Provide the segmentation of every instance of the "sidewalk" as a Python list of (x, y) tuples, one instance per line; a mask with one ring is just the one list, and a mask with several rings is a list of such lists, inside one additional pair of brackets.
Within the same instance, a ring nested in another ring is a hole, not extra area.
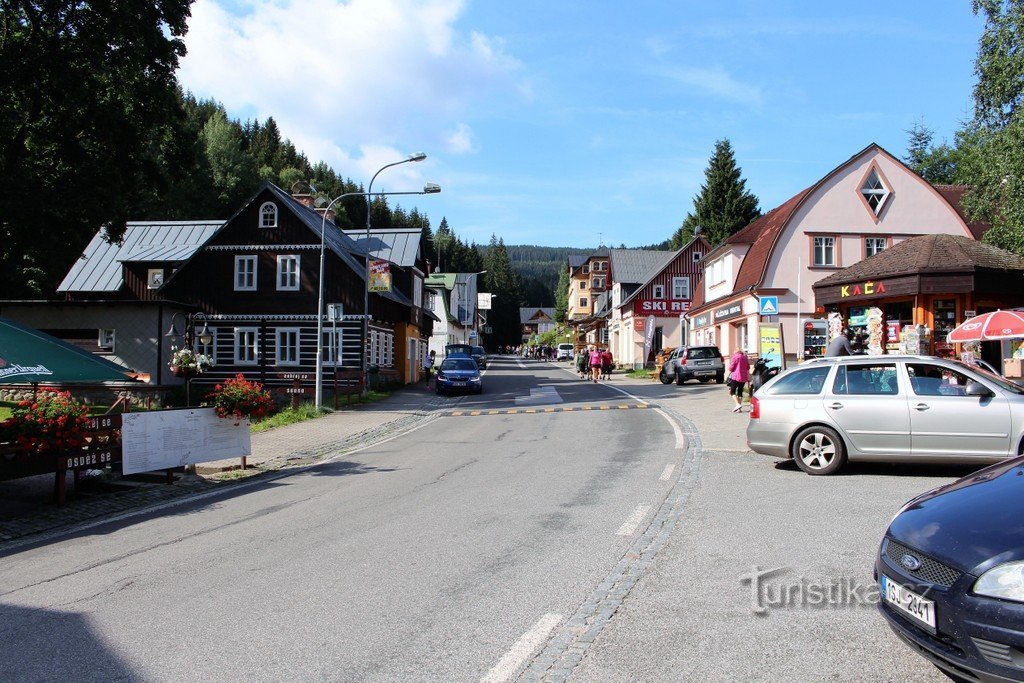
[(198, 464), (196, 475), (176, 475), (174, 485), (165, 485), (163, 473), (110, 481), (90, 480), (73, 493), (69, 475), (68, 502), (60, 508), (50, 502), (54, 478), (52, 474), (0, 483), (0, 551), (4, 542), (53, 531), (99, 518), (131, 511), (217, 489), (227, 490), (233, 485), (264, 473), (312, 464), (328, 456), (348, 452), (383, 440), (436, 417), (439, 407), (452, 405), (428, 390), (422, 383), (394, 390), (387, 399), (339, 411), (316, 419), (252, 434), (252, 455), (247, 458), (247, 469), (242, 473), (239, 458)]

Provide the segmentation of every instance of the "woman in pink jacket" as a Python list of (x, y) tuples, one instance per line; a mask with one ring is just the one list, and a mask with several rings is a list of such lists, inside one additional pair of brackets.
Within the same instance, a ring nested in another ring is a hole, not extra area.
[(601, 371), (602, 363), (600, 350), (596, 346), (592, 346), (590, 352), (589, 357), (589, 361), (591, 372), (592, 381), (597, 384)]
[(749, 361), (745, 353), (738, 347), (730, 359), (728, 387), (735, 404), (732, 412), (741, 412), (742, 408), (743, 396), (744, 389), (750, 378), (750, 368)]

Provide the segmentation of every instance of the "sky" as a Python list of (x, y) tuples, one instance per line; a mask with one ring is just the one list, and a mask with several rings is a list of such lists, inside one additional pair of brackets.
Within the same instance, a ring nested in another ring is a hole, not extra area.
[(238, 120), (275, 118), (283, 134), (314, 162), (324, 160), (342, 176), (365, 185), (380, 167), (422, 150), (428, 159), (389, 168), (378, 175), (373, 191), (411, 191), (430, 181), (442, 186), (442, 194), (391, 199), (406, 208), (418, 207), (436, 229), (443, 217), (464, 242), (488, 243), (494, 234), (506, 243), (586, 248), (603, 245), (635, 247), (657, 243), (671, 236), (691, 210), (717, 139), (729, 139), (745, 181), (765, 212), (779, 205), (873, 142), (902, 159), (911, 127), (920, 122), (935, 132), (935, 141), (949, 140), (971, 113), (975, 55), (984, 22), (971, 12), (970, 0), (908, 0), (877, 4), (810, 1), (649, 0), (195, 0), (178, 80), (197, 97), (216, 99)]

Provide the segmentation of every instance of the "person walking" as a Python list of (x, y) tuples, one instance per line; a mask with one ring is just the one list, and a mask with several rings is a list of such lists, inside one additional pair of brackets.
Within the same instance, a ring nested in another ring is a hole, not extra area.
[(735, 404), (732, 412), (742, 412), (744, 388), (750, 379), (750, 365), (747, 356), (742, 349), (737, 348), (730, 359), (728, 388)]
[(601, 351), (602, 368), (601, 376), (602, 374), (602, 379), (606, 380), (610, 379), (613, 363), (613, 357), (609, 349), (607, 348)]
[(854, 355), (854, 351), (851, 345), (850, 340), (851, 332), (848, 328), (844, 328), (839, 335), (830, 342), (826, 349), (825, 357), (837, 357)]
[(596, 346), (592, 346), (589, 355), (589, 362), (591, 373), (592, 382), (597, 383), (600, 376), (602, 363), (601, 358), (601, 352)]
[(588, 350), (581, 348), (576, 352), (575, 361), (577, 371), (579, 375), (580, 379), (585, 379), (588, 371), (589, 357)]
[(435, 360), (436, 354), (435, 350), (431, 350), (428, 355), (424, 356), (423, 363), (423, 368), (427, 389), (428, 391), (431, 390), (432, 370)]

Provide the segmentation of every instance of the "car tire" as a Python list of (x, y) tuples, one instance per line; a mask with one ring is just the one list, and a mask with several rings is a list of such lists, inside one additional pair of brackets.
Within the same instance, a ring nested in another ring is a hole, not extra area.
[(720, 385), (724, 383), (725, 379), (724, 374), (724, 372), (721, 372), (717, 374), (715, 379), (716, 383)]
[(659, 374), (659, 379), (661, 383), (666, 385), (672, 383), (672, 379), (667, 374), (663, 368)]
[(832, 428), (821, 425), (814, 425), (805, 428), (798, 432), (791, 445), (790, 454), (799, 468), (809, 475), (830, 475), (835, 473), (845, 464), (846, 458), (845, 447), (839, 434)]
[(675, 379), (676, 383), (678, 386), (682, 386), (684, 384), (686, 380), (685, 376), (681, 373), (677, 373)]

